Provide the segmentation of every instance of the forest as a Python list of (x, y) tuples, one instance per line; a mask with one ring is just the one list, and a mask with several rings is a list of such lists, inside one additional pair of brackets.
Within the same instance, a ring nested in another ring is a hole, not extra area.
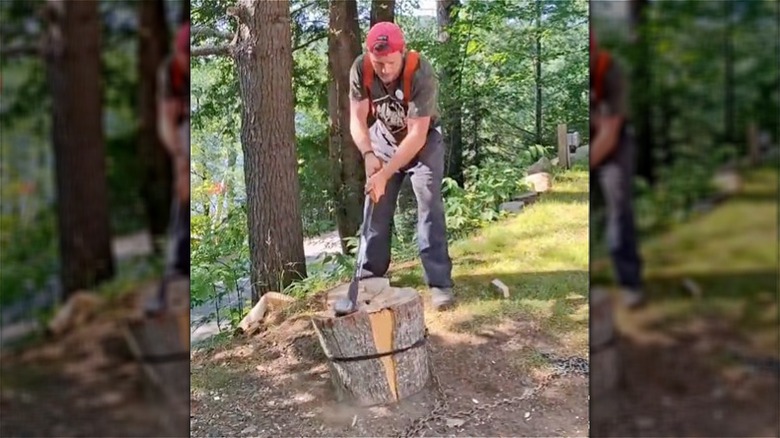
[[(356, 195), (365, 182), (359, 154), (349, 134), (346, 92), (349, 65), (362, 50), (364, 33), (376, 21), (395, 21), (405, 30), (408, 46), (430, 59), (439, 74), (439, 95), (447, 148), (445, 196), (449, 237), (455, 240), (500, 217), (499, 205), (518, 192), (525, 169), (541, 158), (557, 156), (557, 124), (587, 136), (587, 2), (486, 2), (342, 1), (292, 1), (289, 8), (291, 46), (257, 49), (275, 59), (260, 70), (244, 64), (242, 48), (248, 38), (270, 39), (265, 21), (257, 23), (258, 29), (243, 28), (224, 2), (203, 0), (192, 2), (193, 31), (192, 224), (192, 304), (197, 307), (221, 294), (244, 294), (234, 300), (258, 299), (266, 291), (308, 292), (349, 275), (351, 255), (361, 218), (362, 197)], [(394, 261), (415, 256), (414, 232), (415, 206), (410, 187), (403, 187), (394, 223)], [(321, 256), (304, 250), (304, 244), (328, 236), (332, 242), (337, 231), (336, 248)], [(292, 96), (282, 95), (286, 75), (292, 76)], [(222, 316), (235, 322), (246, 309), (242, 307)], [(293, 64), (288, 68), (284, 58), (290, 50)]]

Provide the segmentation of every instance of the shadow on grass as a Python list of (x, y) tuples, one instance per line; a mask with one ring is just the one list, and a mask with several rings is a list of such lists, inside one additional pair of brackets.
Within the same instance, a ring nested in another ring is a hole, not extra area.
[(590, 192), (574, 191), (556, 191), (554, 186), (551, 192), (539, 194), (538, 202), (543, 203), (589, 203), (590, 199)]

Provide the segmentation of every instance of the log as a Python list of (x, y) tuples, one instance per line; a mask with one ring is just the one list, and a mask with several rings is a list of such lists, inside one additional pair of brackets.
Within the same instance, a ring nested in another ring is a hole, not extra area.
[[(189, 431), (190, 372), (189, 365), (190, 356), (189, 293), (189, 279), (170, 283), (168, 287), (169, 310), (164, 314), (153, 317), (144, 317), (143, 309), (144, 296), (139, 297), (135, 311), (127, 320), (125, 326), (125, 337), (131, 351), (141, 366), (148, 386), (154, 394), (161, 395), (168, 413), (165, 417), (167, 430), (175, 436), (185, 436)], [(147, 293), (155, 293), (155, 284)]]
[(617, 397), (615, 393), (620, 379), (620, 372), (618, 350), (618, 339), (615, 329), (613, 307), (610, 295), (605, 290), (594, 287), (591, 291), (590, 302), (590, 320), (591, 324), (590, 339), (590, 375), (591, 415), (594, 422), (606, 421), (614, 415)]
[(290, 296), (276, 292), (266, 292), (255, 305), (240, 322), (236, 330), (236, 334), (253, 334), (262, 323), (267, 313), (280, 309), (294, 302), (294, 298)]
[(423, 300), (419, 293), (411, 288), (398, 288), (390, 286), (387, 279), (376, 278), (360, 281), (358, 297), (358, 312), (336, 318), (332, 305), (336, 300), (347, 297), (348, 284), (344, 284), (328, 291), (326, 297), (328, 305), (326, 310), (312, 316), (313, 325), (329, 363), (329, 367), (337, 399), (365, 407), (397, 402), (418, 392), (425, 386), (429, 378)]

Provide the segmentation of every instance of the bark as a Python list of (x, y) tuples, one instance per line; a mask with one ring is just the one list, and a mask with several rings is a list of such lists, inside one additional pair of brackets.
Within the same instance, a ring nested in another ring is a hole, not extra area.
[(172, 193), (172, 182), (171, 161), (159, 137), (157, 129), (157, 72), (167, 52), (169, 37), (166, 25), (164, 4), (162, 0), (150, 0), (139, 3), (139, 35), (140, 121), (138, 154), (143, 174), (141, 185), (141, 195), (145, 206), (151, 232), (153, 236), (163, 235), (167, 230)]
[(459, 0), (437, 0), (438, 41), (446, 47), (448, 56), (444, 60), (440, 74), (440, 90), (444, 90), (439, 95), (441, 100), (443, 133), (443, 140), (447, 150), (447, 176), (453, 179), (462, 187), (464, 182), (463, 165), (462, 116), (462, 105), (458, 97), (461, 86), (460, 67), (460, 51), (457, 46), (457, 42), (452, 39), (449, 30), (453, 24), (453, 13), (459, 6)]
[(249, 0), (241, 0), (231, 12), (238, 20), (238, 33), (234, 50), (242, 105), (241, 143), (244, 155), (248, 226), (250, 251), (253, 304), (259, 300), (259, 296), (268, 291), (281, 290), (290, 283), (306, 276), (296, 152), (292, 79), (292, 60), (290, 6), (289, 1), (260, 2)]
[(535, 40), (536, 44), (535, 63), (535, 75), (536, 97), (536, 120), (535, 131), (536, 144), (542, 144), (542, 77), (541, 73), (542, 59), (541, 43), (542, 29), (542, 25), (541, 21), (542, 15), (542, 6), (541, 2), (537, 2), (535, 7), (536, 11), (536, 31)]
[(652, 83), (651, 70), (652, 62), (647, 62), (653, 58), (650, 52), (650, 42), (642, 26), (646, 21), (646, 13), (648, 5), (648, 0), (631, 0), (631, 18), (632, 30), (639, 48), (636, 60), (632, 63), (634, 67), (630, 89), (634, 90), (632, 100), (636, 100), (636, 137), (638, 145), (637, 164), (637, 175), (643, 177), (653, 185), (655, 178), (655, 162), (654, 158), (655, 140), (652, 121)]
[(394, 12), (395, 8), (395, 0), (372, 0), (370, 14), (370, 27), (380, 22), (394, 22), (395, 14)]
[[(357, 16), (357, 4), (355, 0), (330, 2), (330, 23), (328, 47), (328, 66), (331, 79), (329, 87), (329, 107), (330, 123), (329, 152), (331, 161), (333, 198), (337, 202), (336, 220), (339, 234), (342, 239), (350, 237), (357, 233), (362, 221), (363, 189), (365, 182), (365, 173), (361, 156), (350, 133), (349, 92), (349, 72), (352, 64), (361, 51), (359, 36), (360, 32)], [(347, 253), (346, 244), (342, 241), (342, 250)]]
[(114, 275), (114, 263), (111, 254), (108, 188), (106, 173), (106, 151), (103, 134), (101, 79), (101, 35), (98, 3), (77, 1), (49, 1), (47, 14), (49, 22), (46, 59), (48, 81), (52, 97), (53, 114), (52, 141), (54, 147), (62, 286), (66, 297), (76, 290), (91, 288)]

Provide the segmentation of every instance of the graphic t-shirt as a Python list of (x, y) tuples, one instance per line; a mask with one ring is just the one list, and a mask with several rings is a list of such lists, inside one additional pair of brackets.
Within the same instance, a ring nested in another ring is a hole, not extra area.
[[(375, 122), (368, 128), (374, 151), (381, 160), (389, 161), (395, 153), (399, 144), (405, 137), (407, 133), (406, 118), (431, 116), (430, 129), (439, 129), (439, 117), (437, 105), (438, 89), (438, 81), (433, 68), (429, 62), (420, 55), (418, 67), (412, 78), (411, 93), (407, 109), (404, 105), (403, 85), (403, 66), (399, 78), (391, 84), (385, 85), (376, 74), (372, 82), (371, 91), (372, 105), (374, 109)], [(355, 59), (350, 71), (350, 99), (358, 101), (368, 98), (365, 90), (363, 80), (363, 54)]]
[[(627, 108), (625, 83), (622, 72), (613, 57), (603, 75), (601, 88), (603, 95), (596, 99), (595, 73), (591, 74), (590, 95), (590, 113), (603, 116), (627, 115)], [(595, 126), (591, 125), (591, 130), (595, 134), (594, 127)]]

